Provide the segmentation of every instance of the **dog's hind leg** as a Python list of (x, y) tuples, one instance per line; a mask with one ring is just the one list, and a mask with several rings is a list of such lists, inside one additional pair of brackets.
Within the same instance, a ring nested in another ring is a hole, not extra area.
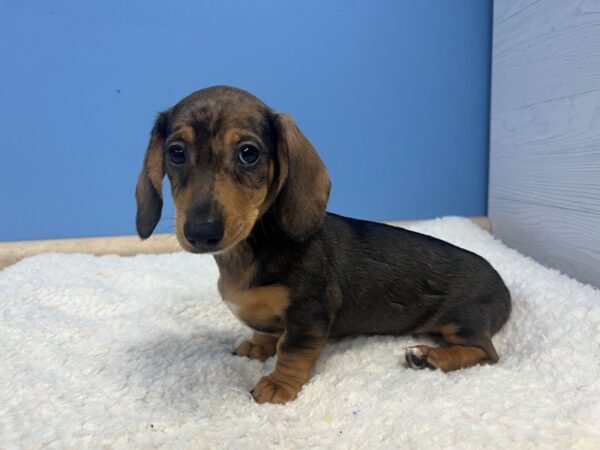
[(500, 359), (489, 336), (470, 336), (466, 338), (457, 333), (456, 327), (448, 326), (441, 328), (442, 335), (445, 340), (452, 345), (445, 347), (431, 347), (424, 345), (420, 345), (406, 348), (405, 357), (409, 367), (416, 369), (430, 368), (433, 369), (439, 369), (446, 372), (468, 367), (478, 364), (495, 364)]

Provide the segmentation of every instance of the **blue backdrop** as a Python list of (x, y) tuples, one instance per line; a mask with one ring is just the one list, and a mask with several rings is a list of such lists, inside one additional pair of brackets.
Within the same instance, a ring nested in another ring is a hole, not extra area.
[[(41, 1), (3, 2), (0, 18), (0, 126), (2, 130), (0, 188), (0, 240), (32, 239), (127, 234), (134, 233), (134, 187), (155, 113), (164, 109), (195, 89), (216, 84), (229, 84), (249, 90), (275, 109), (291, 113), (326, 161), (334, 185), (329, 210), (347, 215), (378, 220), (425, 218), (449, 214), (478, 215), (486, 214), (491, 30), (491, 0), (329, 1), (254, 0), (102, 1), (45, 0)], [(172, 231), (172, 206), (168, 203), (157, 232)]]

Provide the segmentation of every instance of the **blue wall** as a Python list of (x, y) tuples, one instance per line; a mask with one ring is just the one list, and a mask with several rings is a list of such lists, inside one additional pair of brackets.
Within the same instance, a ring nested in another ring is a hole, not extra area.
[[(433, 217), (447, 214), (476, 215), (486, 214), (489, 101), (491, 0), (401, 0), (374, 1), (324, 0), (128, 1), (79, 2), (70, 0), (48, 0), (35, 2), (3, 2), (0, 18), (0, 125), (2, 132), (0, 176), (0, 240), (53, 238), (134, 233), (134, 186), (154, 115), (195, 89), (215, 84), (229, 84), (248, 89), (277, 110), (291, 112), (326, 161), (333, 181), (330, 211), (377, 220)], [(172, 231), (172, 206), (168, 205), (157, 231)]]

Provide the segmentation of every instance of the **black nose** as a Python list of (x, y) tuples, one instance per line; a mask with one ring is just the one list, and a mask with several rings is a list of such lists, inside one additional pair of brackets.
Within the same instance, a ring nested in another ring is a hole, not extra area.
[(224, 231), (223, 223), (219, 220), (207, 221), (188, 219), (184, 226), (184, 235), (188, 242), (193, 246), (200, 249), (207, 250), (216, 247), (223, 237)]

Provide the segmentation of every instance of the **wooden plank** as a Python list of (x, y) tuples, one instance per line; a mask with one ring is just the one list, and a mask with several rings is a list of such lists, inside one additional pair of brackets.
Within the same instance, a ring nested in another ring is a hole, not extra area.
[[(144, 242), (138, 236), (125, 236), (67, 239), (7, 242), (0, 242), (0, 270), (28, 256), (46, 252), (75, 253), (87, 253), (96, 255), (115, 254), (125, 256), (131, 256), (137, 254), (155, 254), (176, 252), (181, 250), (174, 234), (158, 234), (152, 236)], [(471, 220), (486, 230), (490, 231), (490, 223), (487, 217), (470, 217)], [(417, 221), (396, 221), (388, 223), (395, 226), (405, 226)]]
[(600, 28), (597, 23), (600, 10), (600, 0), (541, 0), (508, 7), (514, 0), (495, 0), (494, 5), (494, 24), (492, 57), (493, 63), (492, 103), (494, 111), (505, 111), (546, 101), (599, 90), (600, 62)]
[(495, 2), (494, 5), (494, 22), (499, 24), (505, 21), (509, 20), (513, 17), (523, 13), (525, 9), (530, 8), (540, 0), (515, 0), (511, 1)]
[(563, 272), (582, 281), (600, 287), (600, 244), (598, 232), (600, 228), (600, 215), (579, 211), (566, 211), (559, 208), (550, 207), (491, 197), (489, 212), (495, 235), (500, 237), (504, 243), (548, 266), (558, 268)]
[(584, 281), (600, 287), (600, 138), (600, 1), (572, 0), (535, 0), (531, 1), (495, 0), (494, 10), (491, 119), (490, 126), (490, 161), (488, 213), (496, 235), (515, 248)]
[(144, 242), (137, 236), (123, 236), (65, 239), (0, 242), (0, 270), (26, 257), (47, 252), (74, 253), (85, 253), (97, 255), (114, 254), (125, 256), (131, 256), (137, 254), (169, 253), (181, 250), (174, 234), (155, 234)]
[[(487, 216), (475, 216), (473, 217), (468, 217), (471, 221), (478, 225), (489, 232), (491, 232), (491, 223)], [(407, 221), (397, 221), (385, 222), (391, 225), (399, 227), (406, 227), (419, 221), (413, 220), (409, 220)]]
[(600, 214), (600, 99), (600, 92), (592, 92), (506, 112), (493, 112), (491, 122), (491, 142), (489, 195), (567, 209), (575, 209)]

